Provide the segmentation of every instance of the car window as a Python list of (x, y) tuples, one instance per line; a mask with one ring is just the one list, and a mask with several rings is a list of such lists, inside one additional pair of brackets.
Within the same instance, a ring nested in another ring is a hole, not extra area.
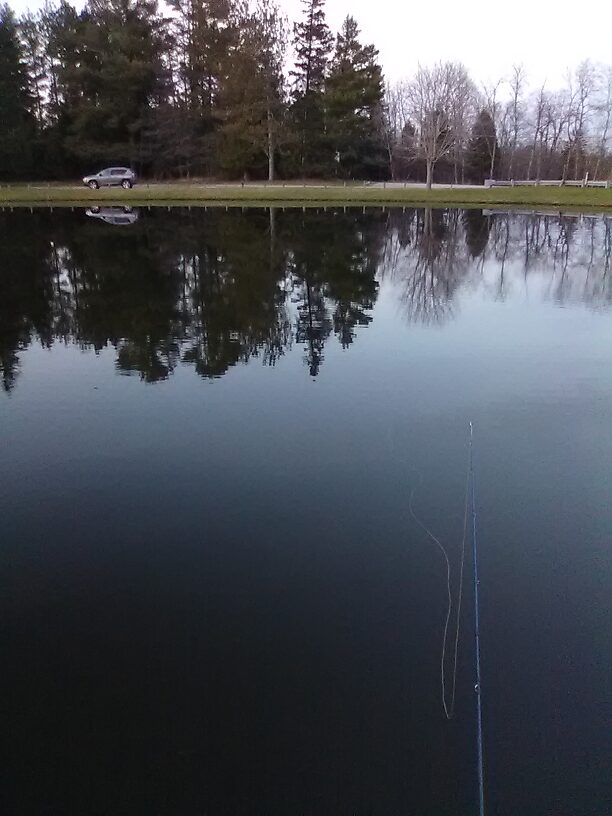
[(111, 174), (114, 175), (124, 175), (125, 171), (123, 168), (115, 168), (111, 170)]

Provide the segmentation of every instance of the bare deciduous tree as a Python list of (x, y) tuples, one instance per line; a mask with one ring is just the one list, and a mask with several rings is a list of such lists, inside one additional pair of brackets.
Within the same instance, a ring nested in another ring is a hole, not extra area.
[[(485, 110), (487, 110), (491, 117), (495, 126), (498, 137), (501, 131), (500, 122), (500, 116), (501, 106), (499, 100), (499, 91), (502, 84), (502, 79), (488, 85), (484, 85), (482, 89), (485, 105)], [(498, 138), (493, 142), (490, 159), (489, 178), (493, 178), (497, 158)]]
[(509, 177), (513, 177), (515, 159), (520, 138), (523, 126), (524, 114), (524, 103), (523, 96), (526, 79), (525, 71), (522, 65), (515, 65), (512, 70), (512, 74), (510, 79), (511, 99), (507, 108), (509, 124), (510, 146), (510, 154)]
[(567, 141), (562, 175), (563, 181), (567, 178), (569, 173), (571, 160), (574, 159), (574, 177), (578, 179), (580, 156), (586, 152), (587, 144), (587, 127), (592, 109), (595, 86), (595, 72), (591, 63), (587, 60), (580, 64), (574, 74), (568, 74), (568, 108), (566, 126), (566, 137)]
[(457, 142), (461, 137), (460, 128), (467, 133), (467, 109), (470, 99), (473, 95), (473, 86), (464, 66), (459, 63), (446, 62), (437, 64), (430, 68), (419, 66), (416, 76), (405, 85), (406, 113), (416, 129), (411, 141), (411, 150), (414, 156), (425, 162), (427, 189), (431, 188), (435, 165), (441, 159), (453, 155)]
[(596, 108), (600, 121), (600, 132), (596, 163), (594, 171), (594, 177), (598, 178), (601, 167), (606, 155), (610, 133), (612, 126), (612, 66), (608, 66), (600, 72), (602, 81), (602, 85), (600, 89), (600, 97)]

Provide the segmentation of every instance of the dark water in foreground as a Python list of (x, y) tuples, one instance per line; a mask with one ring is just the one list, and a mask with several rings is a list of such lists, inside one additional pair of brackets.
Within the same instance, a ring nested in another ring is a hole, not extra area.
[(447, 547), (457, 599), (468, 421), (475, 422), (481, 583), (482, 654), (487, 800), (495, 816), (599, 816), (610, 811), (610, 616), (612, 513), (612, 220), (434, 211), (194, 211), (0, 213), (0, 526), (3, 772), (3, 814), (195, 814), (243, 816), (475, 814), (476, 806), (472, 593), (467, 580), (461, 618), (455, 718), (446, 721), (440, 698), (440, 648), (446, 610), (445, 560), (410, 516), (407, 499), (416, 484), (415, 510)]

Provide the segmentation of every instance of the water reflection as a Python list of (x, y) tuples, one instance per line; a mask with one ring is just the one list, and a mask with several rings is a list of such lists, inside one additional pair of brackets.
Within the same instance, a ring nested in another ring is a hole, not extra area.
[(95, 206), (87, 209), (85, 214), (89, 217), (102, 220), (106, 223), (116, 226), (125, 226), (134, 224), (139, 219), (139, 210), (131, 207), (123, 207), (111, 206), (103, 207)]
[(460, 583), (467, 421), (475, 421), (481, 567), (487, 799), (491, 813), (599, 816), (608, 791), (601, 764), (609, 741), (601, 706), (608, 689), (605, 616), (609, 606), (611, 504), (609, 494), (612, 314), (591, 314), (610, 305), (610, 228), (606, 219), (432, 210), (354, 211), (141, 209), (139, 220), (122, 228), (71, 210), (0, 213), (0, 363), (9, 397), (0, 394), (3, 650), (11, 757), (6, 789), (7, 813), (330, 814), (464, 814), (477, 812), (471, 581), (466, 578), (458, 653), (456, 718), (447, 721), (440, 703), (440, 649), (447, 605), (445, 563), (409, 514), (409, 496), (416, 485), (414, 511), (448, 549), (454, 598)]
[(611, 305), (612, 223), (611, 218), (432, 209), (345, 211), (178, 209), (171, 211), (155, 209), (142, 214), (129, 208), (99, 207), (82, 212), (40, 210), (1, 212), (0, 279), (0, 361), (4, 390), (12, 390), (18, 373), (20, 353), (35, 341), (46, 347), (61, 341), (97, 351), (109, 345), (116, 349), (116, 371), (152, 382), (166, 379), (179, 364), (188, 365), (204, 378), (220, 377), (232, 366), (259, 357), (265, 365), (274, 365), (294, 343), (302, 348), (305, 367), (316, 378), (325, 360), (325, 347), (333, 338), (348, 350), (371, 320), (381, 281), (393, 284), (407, 322), (440, 323), (454, 316), (462, 287), (481, 287), (486, 296), (501, 300), (538, 279), (543, 295), (558, 304), (577, 299), (595, 308)]
[(507, 297), (513, 285), (512, 277), (507, 274), (510, 266), (520, 273), (517, 277), (524, 284), (537, 275), (545, 281), (545, 296), (560, 305), (571, 301), (584, 303), (592, 307), (608, 307), (612, 302), (612, 288), (610, 277), (612, 262), (612, 219), (607, 216), (510, 215), (506, 213), (490, 213), (485, 216), (492, 221), (489, 251), (496, 268), (496, 274), (487, 280), (489, 287), (500, 300)]
[(396, 214), (392, 220), (398, 222), (388, 233), (387, 247), (382, 272), (391, 276), (397, 282), (400, 300), (407, 320), (425, 323), (440, 323), (452, 316), (454, 296), (459, 286), (466, 278), (470, 269), (470, 255), (467, 243), (467, 232), (460, 210), (435, 210), (428, 208), (404, 214), (398, 219)]

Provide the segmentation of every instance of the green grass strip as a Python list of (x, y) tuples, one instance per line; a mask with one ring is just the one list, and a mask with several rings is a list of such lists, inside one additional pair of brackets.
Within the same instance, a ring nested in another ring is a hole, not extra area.
[(399, 206), (477, 207), (540, 207), (599, 210), (612, 210), (612, 189), (563, 187), (465, 188), (435, 188), (429, 191), (419, 186), (345, 185), (339, 184), (317, 185), (286, 182), (274, 184), (238, 184), (216, 185), (177, 183), (139, 184), (129, 191), (117, 188), (93, 190), (77, 185), (53, 184), (17, 184), (0, 186), (0, 206), (86, 205), (187, 205), (268, 206), (272, 205), (311, 206), (341, 205), (354, 206), (380, 205)]

